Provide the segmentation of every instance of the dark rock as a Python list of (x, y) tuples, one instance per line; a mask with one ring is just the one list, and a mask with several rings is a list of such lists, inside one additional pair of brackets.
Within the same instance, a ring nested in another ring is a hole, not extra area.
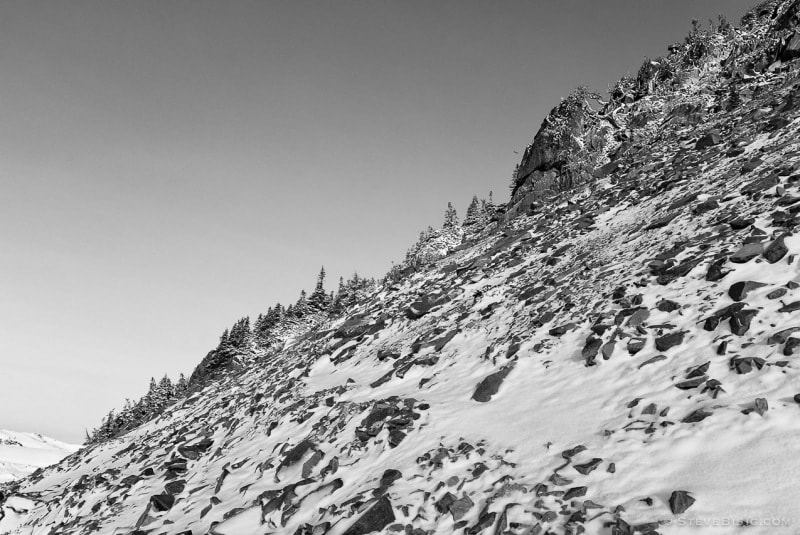
[(422, 317), (431, 311), (435, 306), (433, 302), (428, 299), (423, 299), (414, 302), (410, 305), (406, 311), (406, 316), (410, 319), (418, 319)]
[(680, 305), (676, 302), (665, 299), (661, 299), (657, 304), (657, 310), (664, 312), (671, 312), (680, 309)]
[(561, 455), (565, 459), (570, 459), (579, 453), (586, 451), (587, 447), (584, 445), (579, 445), (570, 449), (562, 451)]
[(179, 494), (185, 489), (186, 485), (186, 481), (181, 479), (182, 480), (177, 480), (169, 482), (165, 485), (165, 489), (166, 493), (176, 495), (174, 494)]
[(731, 256), (729, 260), (734, 263), (746, 263), (760, 255), (764, 252), (764, 246), (760, 243), (748, 243), (744, 245)]
[(488, 402), (498, 391), (504, 380), (513, 368), (513, 365), (507, 365), (496, 372), (491, 374), (479, 382), (472, 397), (473, 400), (480, 402)]
[(794, 312), (798, 310), (800, 310), (800, 301), (796, 301), (786, 305), (785, 305), (778, 310), (778, 312), (789, 313)]
[(722, 137), (718, 130), (712, 130), (698, 139), (695, 145), (695, 150), (703, 150), (716, 145), (722, 142)]
[(454, 521), (458, 521), (462, 519), (469, 511), (474, 505), (474, 502), (467, 496), (465, 495), (451, 503), (448, 509), (452, 516)]
[(751, 372), (754, 368), (758, 370), (762, 369), (766, 363), (763, 359), (756, 357), (733, 357), (729, 364), (730, 368), (735, 370), (739, 374), (745, 374)]
[(690, 508), (695, 501), (695, 499), (689, 495), (688, 491), (678, 490), (677, 491), (673, 491), (669, 499), (670, 508), (673, 514), (681, 514)]
[(686, 390), (698, 387), (702, 384), (707, 380), (707, 376), (699, 376), (701, 377), (696, 377), (676, 384), (675, 386), (680, 389)]
[(388, 525), (396, 519), (394, 512), (388, 497), (384, 495), (359, 518), (345, 533), (345, 535), (365, 535), (374, 532), (383, 530)]
[(645, 366), (659, 361), (665, 360), (668, 358), (664, 355), (658, 355), (656, 356), (651, 358), (641, 363), (638, 367), (640, 369)]
[(747, 294), (751, 291), (758, 288), (766, 286), (766, 284), (753, 281), (740, 281), (731, 286), (728, 291), (729, 296), (735, 301), (741, 301), (746, 298)]
[(627, 344), (627, 348), (628, 352), (632, 355), (636, 354), (644, 348), (646, 340), (642, 338), (631, 338)]
[(574, 323), (570, 323), (553, 328), (548, 331), (548, 334), (552, 336), (562, 336), (568, 331), (574, 328), (577, 325)]
[(800, 346), (800, 338), (796, 338), (792, 337), (787, 340), (783, 350), (783, 355), (788, 356), (793, 355), (794, 349)]
[(766, 398), (756, 398), (754, 404), (754, 409), (760, 416), (764, 416), (764, 415), (768, 410), (768, 404)]
[(775, 263), (779, 261), (788, 253), (788, 249), (784, 241), (783, 237), (779, 237), (770, 243), (763, 252), (763, 256), (768, 263)]
[(395, 481), (402, 478), (402, 474), (399, 470), (393, 469), (386, 469), (382, 475), (380, 481), (380, 486), (388, 487)]
[(160, 494), (151, 496), (150, 502), (153, 508), (157, 511), (166, 511), (172, 508), (175, 502), (175, 497), (171, 494)]
[(752, 218), (739, 217), (729, 222), (729, 224), (733, 230), (741, 230), (750, 227), (756, 220)]
[(334, 334), (334, 338), (352, 338), (360, 336), (368, 331), (370, 326), (369, 319), (364, 316), (356, 316), (345, 321)]
[(689, 370), (686, 376), (687, 379), (703, 376), (706, 374), (710, 366), (710, 360), (704, 363)]
[(731, 313), (729, 321), (732, 333), (742, 337), (749, 329), (752, 320), (757, 314), (757, 310), (751, 309), (744, 310), (741, 310)]
[(602, 460), (601, 458), (594, 458), (590, 461), (582, 464), (576, 465), (575, 464), (573, 468), (580, 473), (584, 475), (587, 475), (593, 471), (601, 464)]
[(655, 344), (657, 350), (663, 352), (683, 343), (685, 333), (682, 331), (676, 331), (657, 338), (656, 337)]
[(587, 491), (587, 487), (584, 486), (580, 487), (575, 487), (568, 489), (562, 498), (565, 501), (569, 500), (573, 498), (585, 496)]
[(783, 344), (787, 342), (787, 341), (794, 332), (800, 331), (800, 327), (791, 327), (777, 332), (767, 338), (767, 344), (773, 345), (776, 344)]
[(771, 300), (777, 299), (781, 297), (786, 294), (788, 290), (785, 288), (779, 288), (777, 289), (772, 291), (767, 294), (766, 297)]
[(586, 340), (584, 346), (582, 350), (582, 357), (589, 366), (594, 364), (594, 361), (602, 345), (602, 339), (595, 337), (597, 336), (590, 335)]
[(712, 282), (716, 282), (724, 278), (730, 271), (728, 270), (723, 270), (720, 263), (714, 262), (709, 265), (705, 278), (708, 281)]
[(701, 421), (713, 414), (702, 409), (697, 409), (685, 417), (681, 421), (684, 423), (696, 423)]

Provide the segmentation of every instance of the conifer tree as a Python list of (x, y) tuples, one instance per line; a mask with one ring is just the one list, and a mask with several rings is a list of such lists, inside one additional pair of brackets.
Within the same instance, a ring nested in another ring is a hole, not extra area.
[(453, 206), (451, 202), (448, 202), (447, 208), (445, 212), (443, 228), (447, 229), (451, 229), (457, 227), (459, 223), (457, 212)]
[(324, 288), (324, 281), (326, 275), (324, 265), (321, 269), (317, 279), (316, 287), (309, 298), (309, 305), (318, 311), (325, 311), (329, 308), (330, 302), (327, 294)]
[(466, 227), (475, 225), (480, 223), (481, 215), (481, 208), (477, 196), (474, 195), (470, 204), (467, 209), (463, 224)]

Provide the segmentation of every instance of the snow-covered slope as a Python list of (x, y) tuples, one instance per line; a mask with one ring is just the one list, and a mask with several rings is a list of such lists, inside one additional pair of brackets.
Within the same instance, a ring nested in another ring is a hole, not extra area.
[[(470, 534), (797, 533), (800, 527), (800, 335), (800, 191), (800, 68), (792, 62), (741, 79), (742, 102), (729, 111), (712, 108), (716, 89), (726, 82), (712, 62), (676, 90), (621, 103), (614, 113), (616, 125), (637, 116), (638, 130), (624, 133), (626, 147), (600, 177), (577, 190), (549, 192), (534, 206), (515, 207), (514, 217), (425, 269), (385, 285), (346, 314), (248, 362), (235, 361), (205, 388), (174, 405), (160, 417), (120, 437), (87, 448), (54, 466), (6, 487), (0, 533), (207, 534)], [(790, 8), (800, 14), (800, 2), (773, 2), (763, 16), (776, 21)], [(681, 98), (705, 105), (680, 108)]]
[(55, 464), (71, 453), (78, 450), (79, 446), (68, 444), (34, 433), (23, 433), (0, 430), (0, 483), (22, 478), (39, 468)]

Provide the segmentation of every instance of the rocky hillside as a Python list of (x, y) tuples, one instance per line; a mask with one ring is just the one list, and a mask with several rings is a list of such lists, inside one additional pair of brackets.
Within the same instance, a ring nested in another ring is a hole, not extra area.
[(796, 533), (800, 528), (800, 361), (800, 237), (794, 234), (800, 211), (800, 79), (798, 17), (800, 1), (772, 1), (747, 14), (741, 27), (695, 33), (667, 57), (646, 63), (635, 81), (622, 80), (596, 112), (583, 91), (553, 110), (523, 159), (504, 221), (451, 250), (443, 259), (397, 274), (335, 320), (287, 337), (283, 345), (229, 365), (205, 385), (147, 424), (73, 454), (64, 461), (5, 488), (0, 534), (237, 534), (356, 535), (376, 532), (415, 535), (438, 533), (481, 534)]

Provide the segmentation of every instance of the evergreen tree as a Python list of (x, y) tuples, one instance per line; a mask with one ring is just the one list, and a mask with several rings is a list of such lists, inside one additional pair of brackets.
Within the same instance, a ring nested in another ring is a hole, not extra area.
[(448, 202), (447, 208), (445, 212), (443, 229), (449, 229), (457, 227), (459, 223), (459, 219), (456, 211), (451, 202)]
[(481, 206), (478, 200), (477, 196), (474, 195), (470, 204), (467, 209), (463, 224), (466, 227), (475, 225), (480, 223), (481, 215)]
[(303, 318), (308, 314), (309, 310), (309, 305), (307, 297), (305, 290), (301, 290), (300, 296), (296, 302), (294, 307), (293, 312), (294, 317), (299, 318)]
[(310, 307), (318, 311), (327, 311), (330, 305), (330, 302), (327, 294), (324, 288), (324, 281), (326, 275), (324, 265), (321, 269), (317, 279), (316, 287), (309, 298), (309, 303)]
[(178, 380), (175, 385), (175, 396), (180, 398), (186, 396), (188, 389), (188, 382), (186, 378), (183, 373), (181, 373)]

